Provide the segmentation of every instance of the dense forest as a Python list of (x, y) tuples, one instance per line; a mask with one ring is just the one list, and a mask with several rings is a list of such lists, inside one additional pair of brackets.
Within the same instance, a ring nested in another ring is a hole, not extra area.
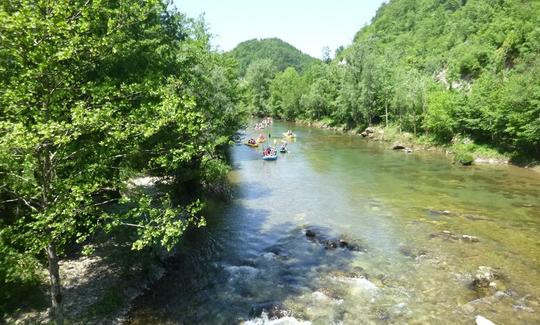
[(99, 232), (110, 232), (119, 228), (130, 229), (133, 249), (138, 250), (148, 246), (172, 247), (189, 227), (205, 225), (200, 213), (202, 202), (192, 196), (181, 203), (175, 202), (167, 192), (150, 194), (129, 184), (136, 177), (151, 176), (194, 192), (194, 186), (209, 187), (225, 175), (228, 169), (222, 157), (232, 135), (242, 126), (242, 114), (237, 110), (238, 95), (234, 62), (222, 54), (212, 51), (204, 24), (168, 8), (161, 0), (139, 1), (82, 1), (3, 1), (0, 5), (0, 212), (0, 301), (5, 302), (18, 292), (17, 285), (42, 280), (40, 276), (41, 265), (48, 267), (51, 289), (51, 297), (56, 323), (63, 324), (61, 282), (58, 262), (66, 248), (77, 242), (83, 243)]
[(238, 65), (238, 74), (242, 77), (246, 75), (249, 65), (259, 61), (267, 61), (271, 62), (272, 69), (277, 73), (283, 71), (289, 67), (294, 67), (298, 72), (302, 72), (306, 70), (314, 63), (318, 60), (302, 52), (296, 48), (280, 39), (276, 38), (269, 38), (267, 39), (256, 39), (245, 41), (239, 44), (231, 51), (227, 54), (234, 58)]
[(269, 64), (254, 63), (246, 69), (260, 71), (254, 76), (247, 74), (243, 81), (249, 90), (245, 105), (255, 114), (262, 115), (267, 114), (291, 120), (325, 121), (329, 125), (342, 126), (346, 129), (362, 130), (367, 126), (379, 124), (425, 137), (429, 141), (442, 144), (450, 143), (463, 144), (473, 148), (475, 144), (493, 148), (516, 159), (540, 157), (540, 2), (531, 0), (488, 1), (484, 0), (392, 0), (380, 7), (371, 24), (363, 28), (356, 34), (352, 46), (337, 50), (333, 62), (314, 64), (304, 72), (290, 66), (285, 71), (275, 73)]

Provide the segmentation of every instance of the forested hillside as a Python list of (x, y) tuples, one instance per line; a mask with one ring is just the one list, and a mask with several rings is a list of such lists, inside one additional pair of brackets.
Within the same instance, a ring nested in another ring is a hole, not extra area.
[(280, 39), (276, 38), (270, 38), (266, 39), (254, 39), (243, 42), (237, 45), (230, 53), (238, 62), (238, 72), (240, 76), (244, 76), (250, 64), (256, 61), (263, 60), (270, 60), (276, 72), (285, 70), (288, 67), (293, 67), (298, 71), (305, 71), (309, 66), (318, 61), (318, 60), (302, 52), (296, 48)]
[(392, 0), (380, 8), (370, 24), (356, 34), (353, 44), (340, 53), (331, 64), (319, 64), (301, 75), (293, 71), (280, 72), (269, 84), (268, 95), (258, 111), (271, 112), (275, 115), (290, 119), (324, 120), (335, 125), (343, 125), (349, 129), (361, 129), (372, 124), (388, 124), (417, 135), (425, 135), (432, 141), (441, 143), (458, 142), (483, 144), (514, 156), (540, 156), (540, 2), (532, 0), (489, 1), (485, 0)]

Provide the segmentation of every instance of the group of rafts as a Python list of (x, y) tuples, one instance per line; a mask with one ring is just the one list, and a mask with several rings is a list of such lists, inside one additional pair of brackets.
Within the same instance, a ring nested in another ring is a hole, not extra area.
[[(268, 145), (264, 148), (264, 144), (268, 139), (261, 133), (256, 139), (250, 138), (245, 144), (250, 147), (257, 148), (259, 144), (263, 144), (262, 160), (277, 160), (277, 149)], [(281, 153), (288, 153), (287, 141), (296, 138), (296, 134), (289, 130), (283, 133), (284, 139), (282, 139), (279, 151)], [(262, 122), (255, 125), (255, 129), (260, 130), (265, 128), (273, 123), (272, 118), (268, 117), (262, 120)], [(271, 136), (269, 133), (268, 140)]]

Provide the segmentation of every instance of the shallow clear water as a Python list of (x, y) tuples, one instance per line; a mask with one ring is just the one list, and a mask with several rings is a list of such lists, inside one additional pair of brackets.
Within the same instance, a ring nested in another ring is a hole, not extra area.
[[(277, 123), (264, 132), (273, 134), (272, 140), (287, 129), (293, 127), (299, 138), (289, 146), (290, 151), (274, 162), (262, 161), (259, 150), (240, 145), (231, 147), (234, 169), (229, 178), (237, 186), (233, 202), (213, 205), (208, 216), (208, 226), (188, 236), (179, 250), (178, 256), (169, 263), (167, 275), (137, 301), (130, 315), (132, 324), (233, 324), (248, 320), (263, 324), (266, 318), (260, 318), (260, 310), (274, 304), (291, 316), (280, 320), (282, 324), (304, 321), (320, 324), (425, 324), (474, 323), (475, 315), (481, 315), (499, 324), (540, 324), (540, 176), (528, 170), (509, 166), (456, 166), (440, 154), (425, 152), (407, 154), (386, 149), (378, 143), (370, 143), (358, 137), (338, 134), (329, 131)], [(470, 285), (479, 266), (493, 267), (500, 275), (493, 288), (476, 290)], [(352, 251), (345, 248), (326, 249), (322, 237), (343, 239), (363, 247), (365, 251)], [(305, 235), (306, 229), (315, 230), (317, 240), (311, 240)], [(462, 235), (476, 236), (479, 241), (473, 242), (463, 239)]]

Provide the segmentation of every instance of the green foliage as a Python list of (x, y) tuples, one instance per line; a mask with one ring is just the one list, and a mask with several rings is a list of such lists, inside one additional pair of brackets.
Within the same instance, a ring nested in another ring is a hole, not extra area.
[(268, 115), (270, 111), (269, 105), (270, 93), (270, 85), (277, 72), (271, 60), (267, 59), (260, 59), (262, 60), (257, 60), (251, 63), (248, 68), (244, 79), (242, 85), (244, 88), (246, 93), (246, 97), (244, 101), (248, 111), (255, 115), (262, 116)]
[(305, 91), (305, 86), (302, 79), (294, 68), (290, 67), (283, 72), (277, 74), (270, 84), (270, 94), (269, 105), (272, 115), (288, 120), (294, 119), (294, 117), (298, 115), (300, 110), (300, 100)]
[(300, 116), (310, 120), (330, 119), (331, 115), (337, 110), (337, 98), (339, 89), (341, 69), (335, 65), (318, 64), (320, 65), (313, 65), (306, 73), (304, 77), (305, 80), (304, 85), (307, 89), (300, 99)]
[(238, 63), (238, 76), (243, 77), (247, 72), (249, 67), (253, 62), (261, 60), (270, 60), (276, 72), (280, 72), (289, 67), (294, 67), (297, 71), (302, 72), (309, 68), (313, 64), (320, 61), (308, 55), (303, 53), (291, 45), (277, 38), (270, 38), (266, 39), (255, 39), (246, 41), (239, 44), (229, 53)]
[(433, 92), (429, 93), (427, 103), (428, 108), (423, 121), (423, 126), (426, 131), (432, 133), (439, 142), (446, 143), (450, 141), (457, 130), (457, 123), (455, 119), (456, 112), (459, 110), (459, 102), (458, 95), (452, 92), (438, 90)]
[[(170, 250), (189, 226), (204, 226), (204, 219), (200, 218), (201, 203), (196, 200), (178, 206), (163, 192), (152, 196), (128, 187), (129, 180), (138, 175), (152, 175), (186, 185), (201, 174), (208, 178), (227, 171), (219, 163), (209, 164), (210, 160), (221, 161), (223, 148), (243, 122), (237, 107), (239, 99), (234, 61), (210, 50), (209, 37), (203, 22), (186, 18), (159, 0), (141, 1), (61, 1), (19, 1), (0, 4), (0, 147), (0, 273), (2, 282), (28, 281), (47, 247), (55, 247), (59, 252), (75, 241), (83, 241), (100, 229), (111, 230), (117, 227), (135, 227), (138, 235), (133, 244), (134, 250), (150, 245), (162, 245)], [(110, 204), (119, 204), (121, 208), (111, 209)], [(57, 263), (49, 256), (49, 263)]]

